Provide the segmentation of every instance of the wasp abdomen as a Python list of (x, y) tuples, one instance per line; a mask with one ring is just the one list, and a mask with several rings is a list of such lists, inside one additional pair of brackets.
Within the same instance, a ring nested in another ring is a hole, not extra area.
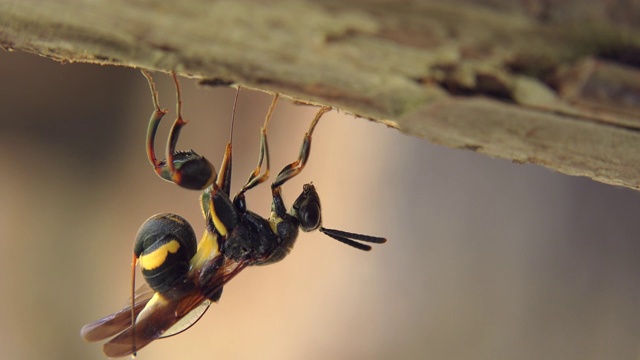
[(196, 236), (190, 224), (183, 218), (174, 214), (165, 213), (153, 216), (144, 223), (138, 232), (134, 247), (134, 255), (138, 259), (144, 277), (150, 287), (155, 291), (161, 294), (168, 295), (174, 290), (180, 290), (189, 286), (186, 276), (189, 270), (189, 260), (195, 255), (197, 247)]

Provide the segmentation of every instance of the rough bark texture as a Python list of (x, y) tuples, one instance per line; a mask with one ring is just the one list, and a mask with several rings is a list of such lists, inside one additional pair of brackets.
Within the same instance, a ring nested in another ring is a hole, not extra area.
[(354, 1), (234, 0), (218, 1), (192, 0), (176, 2), (157, 0), (136, 1), (116, 0), (0, 0), (0, 45), (6, 49), (33, 52), (61, 61), (121, 65), (168, 71), (203, 79), (203, 83), (234, 83), (251, 88), (280, 93), (295, 99), (334, 106), (350, 113), (384, 123), (403, 132), (451, 147), (462, 148), (523, 163), (536, 163), (567, 174), (586, 176), (602, 182), (640, 189), (640, 0), (575, 0), (560, 2), (540, 0), (429, 1), (367, 0)]

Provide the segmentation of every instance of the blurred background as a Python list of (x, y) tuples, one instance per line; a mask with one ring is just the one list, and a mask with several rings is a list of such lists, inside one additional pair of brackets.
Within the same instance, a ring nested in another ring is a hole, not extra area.
[[(386, 237), (390, 240), (369, 253), (360, 252), (317, 233), (301, 234), (293, 254), (276, 265), (247, 269), (227, 286), (220, 303), (213, 306), (199, 323), (181, 335), (153, 343), (139, 353), (139, 359), (640, 359), (640, 193), (564, 175), (536, 166), (514, 164), (469, 152), (439, 147), (377, 124), (332, 111), (321, 120), (315, 133), (308, 167), (282, 190), (289, 206), (304, 183), (313, 181), (322, 197), (324, 226)], [(81, 64), (62, 64), (29, 54), (1, 52), (0, 57), (0, 175), (0, 305), (1, 309), (0, 348), (5, 359), (104, 359), (100, 344), (83, 343), (78, 333), (83, 325), (122, 308), (128, 298), (132, 244), (139, 226), (154, 213), (173, 212), (188, 218), (199, 236), (204, 226), (197, 194), (160, 180), (150, 168), (143, 149), (147, 121), (153, 109), (146, 81), (137, 70)], [(202, 88), (183, 77), (184, 115), (192, 121), (184, 129), (177, 147), (199, 151), (219, 167), (228, 137), (234, 90), (229, 88)], [(259, 130), (272, 97), (246, 89), (240, 94), (234, 137), (234, 190), (242, 185), (257, 161)], [(269, 129), (272, 173), (294, 160), (315, 109), (280, 101)], [(163, 149), (169, 124), (174, 118), (174, 91), (169, 75), (156, 74), (162, 106), (171, 110), (160, 131), (158, 146)], [(268, 185), (249, 192), (249, 208), (268, 217), (270, 202)]]

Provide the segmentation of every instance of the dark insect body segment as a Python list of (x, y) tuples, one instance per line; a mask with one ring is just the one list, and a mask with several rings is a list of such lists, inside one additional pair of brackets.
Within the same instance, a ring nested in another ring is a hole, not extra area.
[(134, 255), (141, 267), (143, 276), (151, 289), (166, 296), (177, 289), (181, 292), (186, 289), (194, 287), (187, 278), (190, 266), (190, 259), (196, 254), (197, 242), (195, 234), (190, 224), (180, 216), (168, 213), (155, 215), (146, 221), (140, 229), (136, 237), (134, 248)]
[[(267, 137), (267, 127), (278, 101), (278, 94), (274, 98), (260, 132), (260, 149), (257, 165), (245, 184), (235, 196), (230, 196), (232, 157), (231, 138), (227, 145), (219, 175), (210, 162), (193, 151), (181, 152), (175, 150), (180, 131), (186, 123), (181, 114), (181, 94), (177, 77), (173, 74), (177, 97), (177, 118), (170, 131), (166, 149), (166, 160), (156, 160), (154, 144), (159, 123), (167, 112), (159, 106), (157, 93), (151, 74), (142, 71), (149, 83), (155, 108), (149, 123), (146, 142), (148, 158), (156, 173), (163, 179), (188, 189), (202, 190), (201, 207), (206, 223), (204, 234), (197, 246), (193, 229), (183, 217), (172, 214), (155, 215), (145, 222), (139, 231), (134, 246), (134, 265), (139, 262), (144, 277), (151, 290), (136, 292), (129, 307), (83, 327), (81, 334), (86, 341), (98, 341), (114, 337), (104, 345), (105, 354), (110, 357), (129, 356), (156, 339), (177, 334), (189, 328), (203, 315), (210, 303), (219, 300), (225, 284), (247, 267), (271, 264), (284, 259), (292, 250), (300, 230), (305, 232), (319, 230), (330, 237), (360, 250), (370, 250), (371, 246), (362, 243), (384, 243), (387, 239), (322, 227), (321, 207), (318, 194), (312, 184), (305, 184), (302, 192), (288, 212), (282, 198), (282, 185), (303, 171), (310, 153), (312, 134), (319, 120), (330, 108), (325, 106), (319, 110), (306, 133), (297, 159), (283, 168), (277, 175), (272, 185), (271, 216), (266, 219), (247, 209), (245, 195), (247, 191), (268, 180), (270, 167)], [(135, 286), (132, 280), (132, 293)]]

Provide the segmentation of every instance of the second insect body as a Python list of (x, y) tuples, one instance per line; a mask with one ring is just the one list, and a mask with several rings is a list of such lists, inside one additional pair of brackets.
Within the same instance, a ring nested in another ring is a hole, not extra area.
[(134, 247), (134, 264), (139, 263), (146, 281), (152, 291), (135, 295), (131, 306), (83, 327), (82, 336), (88, 341), (98, 341), (114, 336), (103, 348), (108, 357), (119, 357), (132, 354), (155, 339), (176, 334), (186, 329), (197, 321), (211, 303), (219, 300), (224, 285), (247, 266), (270, 264), (282, 260), (291, 250), (301, 229), (306, 232), (318, 229), (330, 237), (361, 250), (371, 250), (370, 246), (360, 242), (385, 243), (384, 238), (352, 233), (322, 227), (320, 200), (314, 186), (307, 183), (288, 212), (281, 195), (281, 186), (300, 173), (308, 159), (313, 131), (319, 120), (330, 108), (320, 108), (304, 137), (298, 159), (283, 168), (277, 175), (271, 186), (272, 193), (271, 216), (266, 219), (247, 209), (244, 193), (269, 178), (269, 155), (266, 130), (279, 97), (275, 95), (261, 130), (261, 143), (257, 166), (236, 196), (230, 197), (232, 158), (231, 139), (227, 145), (219, 175), (210, 162), (193, 151), (183, 152), (175, 151), (180, 130), (186, 122), (182, 119), (180, 87), (175, 76), (178, 116), (171, 129), (166, 149), (166, 160), (157, 160), (155, 153), (154, 142), (158, 125), (167, 111), (160, 108), (154, 82), (150, 75), (143, 71), (149, 82), (155, 109), (149, 123), (147, 138), (147, 155), (157, 174), (164, 179), (185, 188), (202, 191), (201, 206), (206, 223), (204, 234), (197, 246), (193, 229), (183, 217), (172, 214), (158, 214), (147, 220), (138, 233)]

